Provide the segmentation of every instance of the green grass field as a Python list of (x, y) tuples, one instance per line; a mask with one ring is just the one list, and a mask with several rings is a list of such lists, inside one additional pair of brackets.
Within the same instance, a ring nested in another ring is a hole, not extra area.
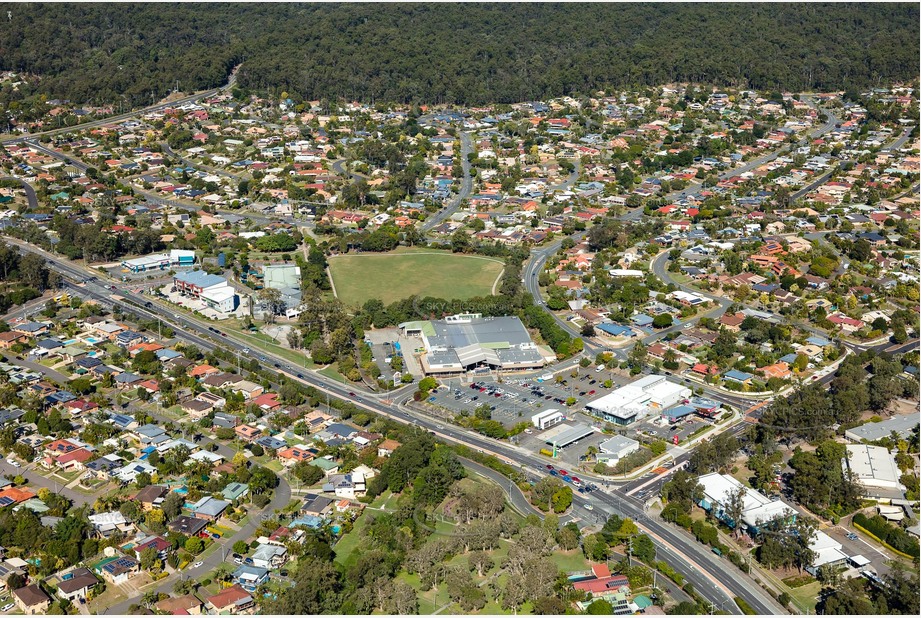
[(366, 253), (336, 256), (329, 259), (329, 266), (337, 297), (348, 306), (358, 306), (372, 298), (379, 298), (386, 304), (414, 295), (448, 299), (463, 299), (491, 294), (492, 288), (503, 269), (503, 263), (495, 259), (422, 249), (411, 249), (381, 254)]

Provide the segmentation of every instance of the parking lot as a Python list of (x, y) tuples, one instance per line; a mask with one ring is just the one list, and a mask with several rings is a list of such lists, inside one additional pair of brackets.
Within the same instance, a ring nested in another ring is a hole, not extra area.
[[(557, 382), (555, 378), (543, 379), (548, 375), (527, 377), (503, 378), (501, 383), (489, 376), (471, 383), (460, 379), (440, 380), (447, 387), (432, 393), (428, 403), (445, 408), (453, 415), (465, 412), (471, 415), (480, 404), (488, 403), (492, 409), (492, 418), (509, 428), (522, 421), (529, 421), (534, 414), (547, 409), (558, 408), (570, 417), (591, 401), (628, 382), (624, 377), (614, 375), (611, 387), (604, 387), (605, 381), (612, 379), (611, 371), (597, 372), (592, 367), (577, 370), (576, 377), (572, 377), (570, 372), (565, 372), (563, 382)], [(567, 406), (567, 400), (573, 403)]]
[(672, 444), (675, 434), (681, 443), (701, 428), (714, 425), (712, 421), (693, 414), (670, 423), (657, 416), (648, 418), (636, 423), (627, 430), (626, 435), (637, 440), (639, 436), (645, 436), (652, 439), (662, 439)]

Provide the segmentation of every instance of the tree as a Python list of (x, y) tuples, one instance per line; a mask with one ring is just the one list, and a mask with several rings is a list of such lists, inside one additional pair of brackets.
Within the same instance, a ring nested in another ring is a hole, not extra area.
[(297, 571), (294, 576), (295, 585), (280, 595), (277, 601), (266, 603), (265, 611), (269, 614), (304, 615), (338, 613), (341, 607), (343, 587), (340, 574), (330, 562), (310, 555), (306, 555), (299, 558)]
[(310, 465), (310, 463), (305, 461), (298, 461), (291, 470), (291, 471), (298, 480), (305, 485), (313, 485), (320, 482), (323, 477), (323, 472), (319, 467)]
[(156, 549), (152, 547), (148, 547), (141, 551), (139, 559), (141, 569), (146, 570), (150, 570), (158, 560), (158, 553)]
[(185, 501), (182, 495), (176, 492), (171, 491), (167, 495), (162, 504), (161, 507), (167, 520), (171, 521), (177, 517), (180, 513)]
[(586, 613), (590, 615), (612, 615), (614, 612), (611, 603), (603, 599), (599, 599), (592, 602), (586, 609)]
[(649, 536), (645, 534), (639, 534), (632, 539), (631, 546), (632, 555), (648, 565), (653, 565), (655, 560), (656, 552), (653, 542)]
[(127, 500), (120, 505), (119, 512), (128, 520), (132, 522), (138, 521), (141, 511), (137, 503), (132, 500)]
[(740, 486), (730, 490), (724, 509), (727, 518), (732, 521), (733, 529), (733, 534), (737, 539), (740, 535), (742, 530), (742, 517), (745, 506), (745, 498), (747, 494), (745, 487)]
[(151, 483), (151, 477), (149, 473), (145, 472), (139, 472), (136, 477), (135, 482), (138, 488), (141, 489), (150, 485)]
[(502, 598), (502, 608), (508, 610), (512, 610), (514, 615), (517, 615), (517, 610), (527, 599), (527, 593), (524, 588), (523, 579), (519, 574), (515, 576), (509, 576), (504, 587)]
[(267, 322), (274, 322), (274, 318), (285, 311), (286, 304), (282, 298), (280, 290), (268, 287), (264, 287), (258, 294), (259, 301), (262, 308)]
[(471, 570), (475, 570), (480, 577), (483, 577), (486, 572), (492, 569), (495, 563), (488, 552), (479, 550), (471, 552), (468, 556), (468, 563)]
[(199, 554), (204, 548), (204, 542), (199, 536), (193, 536), (188, 538), (185, 543), (184, 546), (187, 551), (192, 554), (195, 555)]
[(581, 329), (581, 333), (582, 337), (594, 337), (596, 335), (594, 326), (590, 322), (586, 322)]
[(670, 327), (673, 323), (673, 319), (671, 315), (666, 313), (662, 313), (654, 317), (652, 324), (654, 328), (659, 329)]

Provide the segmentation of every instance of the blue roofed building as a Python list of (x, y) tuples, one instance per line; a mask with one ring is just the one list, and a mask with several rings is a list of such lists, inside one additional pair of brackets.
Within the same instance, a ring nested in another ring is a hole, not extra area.
[(724, 379), (735, 381), (745, 384), (749, 383), (752, 379), (754, 377), (753, 374), (736, 370), (730, 370), (723, 375)]
[(267, 582), (269, 578), (269, 570), (263, 567), (259, 567), (246, 565), (241, 565), (232, 573), (232, 581), (240, 586), (248, 592), (253, 592), (261, 585)]
[(632, 337), (636, 335), (634, 331), (628, 327), (614, 323), (603, 323), (597, 325), (595, 328), (609, 335), (616, 337), (626, 336), (627, 337)]

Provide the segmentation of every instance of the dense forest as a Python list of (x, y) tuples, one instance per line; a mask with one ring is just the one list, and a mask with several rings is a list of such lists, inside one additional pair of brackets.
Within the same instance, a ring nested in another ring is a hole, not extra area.
[(223, 84), (232, 67), (242, 62), (239, 84), (243, 89), (285, 91), (294, 99), (315, 99), (449, 103), (511, 102), (586, 92), (610, 86), (661, 84), (676, 81), (708, 82), (765, 89), (816, 90), (855, 88), (917, 78), (918, 4), (430, 4), (138, 4), (4, 4), (8, 19), (0, 31), (0, 68), (40, 76), (40, 81), (2, 97), (7, 101), (40, 93), (83, 103), (117, 102), (140, 105), (162, 97), (179, 82), (180, 90), (191, 91)]

